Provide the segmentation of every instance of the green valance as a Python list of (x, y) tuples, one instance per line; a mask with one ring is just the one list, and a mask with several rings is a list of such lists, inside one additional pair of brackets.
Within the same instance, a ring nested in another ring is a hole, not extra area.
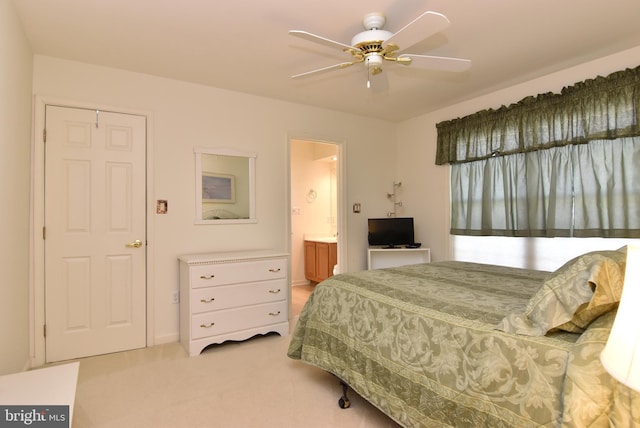
[(484, 110), (468, 116), (438, 123), (437, 127), (438, 135), (437, 143), (436, 164), (459, 163), (489, 158), (493, 156), (527, 152), (571, 144), (582, 144), (595, 139), (615, 139), (640, 135), (640, 67), (616, 72), (604, 77), (587, 80), (565, 88), (559, 93), (547, 93), (525, 98), (517, 103), (497, 109)]

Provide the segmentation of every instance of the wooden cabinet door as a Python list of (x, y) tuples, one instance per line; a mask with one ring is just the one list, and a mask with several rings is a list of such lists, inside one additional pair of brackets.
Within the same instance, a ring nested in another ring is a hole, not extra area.
[(333, 276), (333, 271), (338, 262), (337, 259), (337, 243), (333, 243), (329, 244), (329, 266), (328, 270), (329, 276)]
[(305, 277), (310, 280), (317, 281), (316, 254), (316, 247), (315, 242), (305, 241), (304, 245), (305, 269)]
[(316, 243), (316, 269), (317, 281), (322, 281), (332, 275), (329, 269), (329, 248), (330, 244), (326, 243)]
[(305, 261), (305, 275), (306, 279), (316, 282), (320, 282), (332, 276), (334, 267), (337, 263), (337, 244), (312, 241), (305, 241), (304, 245)]

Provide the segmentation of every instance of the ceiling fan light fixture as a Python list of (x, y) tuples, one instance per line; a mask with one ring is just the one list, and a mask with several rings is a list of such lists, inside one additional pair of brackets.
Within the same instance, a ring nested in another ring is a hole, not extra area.
[(370, 83), (370, 75), (376, 75), (382, 72), (383, 56), (379, 53), (371, 53), (366, 55), (365, 60), (365, 65), (367, 69), (367, 88), (370, 88), (371, 84)]
[(383, 61), (383, 57), (379, 54), (377, 54), (373, 53), (375, 54), (370, 54), (366, 56), (365, 60), (365, 64), (368, 69), (372, 69), (381, 68)]

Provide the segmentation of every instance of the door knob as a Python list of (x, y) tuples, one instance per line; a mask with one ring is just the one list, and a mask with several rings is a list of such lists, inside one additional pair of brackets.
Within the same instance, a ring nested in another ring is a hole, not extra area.
[(138, 248), (142, 246), (142, 241), (140, 240), (136, 240), (126, 244), (126, 247), (134, 248)]

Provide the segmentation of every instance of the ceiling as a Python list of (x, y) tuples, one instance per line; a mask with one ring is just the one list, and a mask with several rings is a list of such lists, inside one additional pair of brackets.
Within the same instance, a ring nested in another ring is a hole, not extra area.
[[(392, 121), (400, 121), (606, 55), (640, 45), (640, 1), (628, 0), (340, 0), (12, 0), (35, 53), (165, 77)], [(289, 29), (304, 30), (348, 45), (354, 35), (363, 30), (362, 19), (369, 12), (383, 12), (387, 17), (386, 30), (395, 32), (426, 10), (442, 13), (451, 21), (450, 27), (407, 50), (411, 53), (466, 58), (473, 61), (470, 71), (459, 73), (428, 71), (387, 63), (382, 74), (372, 77), (372, 88), (366, 88), (366, 71), (362, 64), (293, 81), (289, 76), (350, 60), (347, 53), (288, 35)]]

